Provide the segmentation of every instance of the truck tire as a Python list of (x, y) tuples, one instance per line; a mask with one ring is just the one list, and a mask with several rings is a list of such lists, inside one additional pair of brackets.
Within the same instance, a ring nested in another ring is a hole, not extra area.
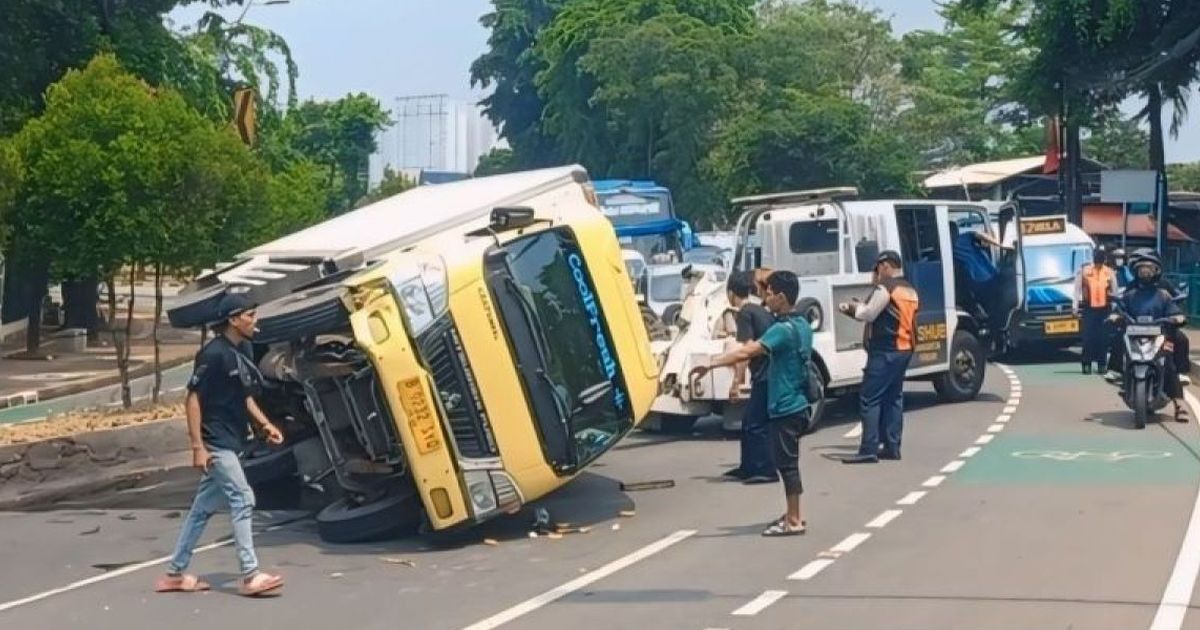
[(675, 303), (668, 306), (663, 310), (662, 321), (665, 325), (670, 326), (675, 325), (682, 310), (682, 304)]
[(318, 534), (325, 542), (342, 544), (377, 541), (413, 534), (420, 527), (422, 520), (422, 506), (414, 488), (407, 488), (369, 503), (360, 505), (349, 497), (344, 497), (325, 507), (316, 516)]
[(252, 488), (257, 487), (292, 476), (297, 472), (295, 455), (291, 445), (278, 448), (254, 448), (248, 451), (242, 458), (242, 466), (247, 481)]
[(943, 402), (964, 402), (976, 398), (982, 386), (985, 374), (986, 359), (982, 346), (974, 336), (964, 331), (955, 331), (950, 348), (950, 363), (949, 370), (934, 380), (934, 388)]
[(824, 317), (820, 302), (813, 298), (801, 298), (794, 309), (794, 313), (801, 315), (809, 322), (814, 332), (822, 329)]
[(665, 434), (683, 434), (690, 433), (698, 419), (698, 416), (655, 413), (639, 426), (645, 432)]
[(344, 289), (339, 285), (299, 293), (279, 299), (259, 308), (258, 332), (253, 340), (262, 345), (294, 340), (335, 331), (345, 326), (348, 321), (348, 314), (342, 301)]

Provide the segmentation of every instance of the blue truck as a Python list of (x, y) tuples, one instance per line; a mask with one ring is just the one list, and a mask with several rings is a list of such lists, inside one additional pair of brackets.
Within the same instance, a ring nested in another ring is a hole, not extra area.
[(637, 251), (649, 262), (665, 261), (673, 255), (674, 261), (682, 261), (684, 252), (694, 247), (694, 235), (689, 225), (677, 217), (670, 190), (652, 181), (642, 180), (597, 180), (593, 182), (602, 210), (612, 223), (622, 248)]

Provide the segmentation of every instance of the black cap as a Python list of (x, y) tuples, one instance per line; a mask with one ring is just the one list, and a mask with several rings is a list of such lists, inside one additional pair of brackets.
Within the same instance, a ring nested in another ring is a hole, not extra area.
[(898, 252), (891, 250), (884, 250), (876, 257), (875, 265), (877, 266), (881, 263), (886, 262), (897, 268), (902, 268), (901, 258)]
[(248, 296), (243, 293), (228, 293), (218, 302), (217, 315), (220, 320), (226, 320), (246, 311), (255, 309), (257, 306)]

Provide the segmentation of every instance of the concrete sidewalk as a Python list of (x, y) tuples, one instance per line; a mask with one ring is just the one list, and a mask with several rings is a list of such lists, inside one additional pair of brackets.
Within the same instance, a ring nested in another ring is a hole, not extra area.
[[(6, 341), (0, 348), (0, 409), (32, 404), (120, 383), (114, 346), (108, 333), (101, 333), (96, 345), (89, 346), (82, 352), (62, 352), (54, 340), (52, 331), (46, 331), (41, 353), (45, 358), (23, 358), (24, 336)], [(164, 323), (159, 330), (161, 368), (165, 370), (191, 362), (200, 345), (199, 331), (173, 329)], [(145, 377), (154, 374), (154, 350), (151, 321), (142, 319), (134, 322), (130, 360), (130, 379)]]

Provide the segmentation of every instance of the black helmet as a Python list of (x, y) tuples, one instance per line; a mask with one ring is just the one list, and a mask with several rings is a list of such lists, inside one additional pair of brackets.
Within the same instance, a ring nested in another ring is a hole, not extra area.
[(1161, 258), (1155, 250), (1147, 248), (1141, 248), (1133, 253), (1129, 261), (1129, 266), (1137, 277), (1138, 268), (1144, 266), (1149, 265), (1153, 267), (1154, 271), (1152, 281), (1156, 283), (1163, 273)]

